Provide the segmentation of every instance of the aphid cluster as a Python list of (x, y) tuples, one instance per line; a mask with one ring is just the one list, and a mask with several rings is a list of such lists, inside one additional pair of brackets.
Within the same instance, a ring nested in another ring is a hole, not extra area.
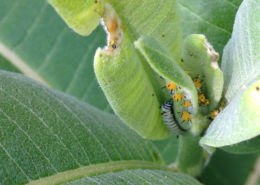
[(226, 101), (222, 100), (218, 109), (213, 110), (208, 117), (208, 118), (212, 120), (216, 118), (218, 114), (222, 111), (224, 106), (225, 106), (225, 102)]
[(196, 75), (198, 76), (194, 78), (193, 81), (194, 84), (198, 92), (199, 96), (198, 99), (199, 97), (199, 105), (202, 106), (206, 106), (210, 104), (209, 98), (208, 100), (203, 92), (202, 94), (202, 82), (204, 82), (200, 79), (200, 75)]
[[(190, 112), (189, 111), (191, 107), (192, 109), (192, 103), (188, 100), (187, 100), (182, 91), (180, 87), (178, 87), (175, 83), (171, 82), (167, 82), (164, 88), (168, 89), (170, 93), (171, 97), (171, 100), (164, 103), (161, 108), (162, 112), (163, 120), (166, 125), (169, 129), (172, 132), (178, 135), (179, 135), (187, 131), (186, 127), (182, 126), (184, 122), (189, 123), (191, 122), (192, 117)], [(174, 104), (182, 105), (181, 106), (181, 112), (179, 112), (179, 108), (177, 111), (176, 108), (178, 106), (174, 106)]]
[[(203, 81), (198, 77), (200, 77), (199, 75), (193, 79), (193, 82), (197, 90), (199, 95), (198, 97), (199, 101), (199, 105), (202, 106), (208, 106), (210, 103), (209, 98), (208, 100), (203, 92), (202, 94), (202, 86), (203, 88), (202, 83)], [(225, 102), (226, 101), (222, 100), (219, 108), (212, 111), (210, 113), (208, 116), (205, 116), (211, 120), (215, 119), (220, 112), (221, 111), (222, 111), (225, 104)]]

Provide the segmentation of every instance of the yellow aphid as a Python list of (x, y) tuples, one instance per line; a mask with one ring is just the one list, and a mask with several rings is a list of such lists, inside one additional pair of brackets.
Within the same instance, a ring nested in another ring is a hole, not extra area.
[(211, 119), (215, 119), (219, 113), (219, 110), (215, 110), (211, 112), (210, 117)]
[(182, 99), (183, 99), (183, 94), (174, 94), (173, 96), (173, 100), (178, 101)]
[(209, 99), (205, 99), (205, 105), (209, 105), (210, 102)]
[(195, 78), (193, 81), (196, 88), (199, 89), (202, 87), (201, 80), (199, 78)]
[(182, 119), (185, 121), (191, 121), (191, 116), (189, 112), (185, 111), (182, 113)]
[(223, 99), (221, 102), (221, 106), (225, 106), (225, 101)]
[(184, 107), (190, 107), (192, 105), (190, 101), (185, 101), (183, 104)]
[(168, 90), (173, 90), (177, 89), (177, 85), (172, 82), (167, 82), (165, 86)]
[(219, 106), (219, 111), (222, 111), (223, 109), (222, 105), (220, 108)]
[(204, 94), (200, 94), (199, 97), (200, 102), (204, 103), (206, 100), (205, 95)]
[(184, 72), (188, 75), (190, 75), (190, 71), (186, 71)]

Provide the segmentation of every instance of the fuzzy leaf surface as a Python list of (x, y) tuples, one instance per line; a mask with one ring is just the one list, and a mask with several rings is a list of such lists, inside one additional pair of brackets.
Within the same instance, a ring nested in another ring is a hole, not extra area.
[(72, 97), (45, 87), (21, 75), (0, 71), (0, 102), (1, 106), (0, 111), (0, 164), (1, 168), (0, 179), (0, 183), (6, 185), (17, 184), (23, 184), (46, 177), (53, 178), (57, 180), (52, 182), (64, 182), (60, 179), (74, 180), (87, 175), (92, 175), (131, 168), (160, 169), (165, 169), (166, 167), (161, 165), (162, 161), (160, 156), (155, 148), (150, 142), (143, 139), (123, 124), (118, 118), (79, 101)]
[(242, 4), (237, 13), (233, 31), (232, 37), (224, 49), (223, 60), (221, 67), (224, 74), (225, 83), (224, 86), (224, 91), (225, 97), (229, 102), (237, 93), (237, 92), (254, 79), (260, 74), (260, 22), (259, 24), (260, 15), (259, 11), (260, 5), (260, 0), (245, 0)]

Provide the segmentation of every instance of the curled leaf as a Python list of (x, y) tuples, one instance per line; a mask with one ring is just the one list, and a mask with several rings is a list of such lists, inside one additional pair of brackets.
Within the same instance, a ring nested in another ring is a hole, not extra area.
[(204, 35), (196, 34), (192, 34), (185, 39), (183, 53), (183, 61), (182, 65), (185, 70), (188, 71), (189, 75), (193, 78), (199, 78), (202, 82), (202, 90), (204, 90), (206, 95), (209, 99), (209, 110), (213, 110), (218, 104), (221, 98), (223, 87), (224, 80), (223, 79), (223, 75), (218, 65), (218, 61), (219, 55), (207, 41)]
[(102, 50), (100, 49), (96, 52), (94, 64), (95, 71), (98, 81), (113, 109), (128, 125), (144, 137), (152, 139), (160, 139), (165, 138), (169, 135), (169, 131), (163, 123), (160, 108), (163, 98), (160, 91), (161, 90), (160, 85), (154, 86), (151, 81), (155, 82), (159, 80), (158, 75), (151, 73), (150, 75), (145, 72), (150, 69), (142, 63), (144, 63), (137, 53), (133, 45), (125, 33), (124, 39), (120, 46), (120, 54), (110, 55), (107, 50)]

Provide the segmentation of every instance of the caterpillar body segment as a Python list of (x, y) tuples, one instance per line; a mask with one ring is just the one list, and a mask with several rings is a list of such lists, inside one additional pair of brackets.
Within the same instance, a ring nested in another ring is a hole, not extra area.
[(165, 124), (171, 132), (177, 135), (181, 135), (183, 133), (187, 131), (187, 130), (180, 125), (174, 114), (173, 109), (173, 103), (169, 101), (167, 102), (165, 102), (161, 107), (162, 112), (163, 120)]

